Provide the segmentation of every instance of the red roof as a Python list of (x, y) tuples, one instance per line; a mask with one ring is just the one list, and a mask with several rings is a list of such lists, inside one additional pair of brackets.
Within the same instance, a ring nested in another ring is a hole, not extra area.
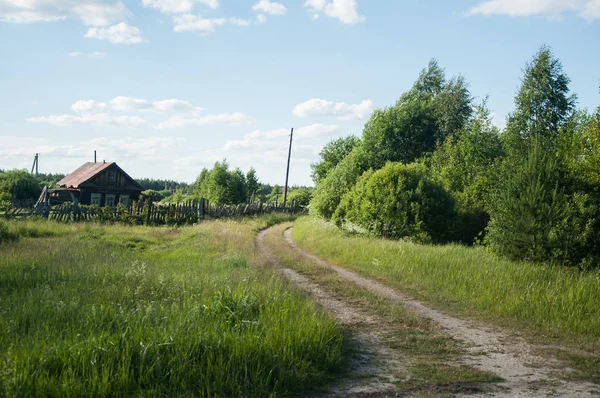
[(66, 188), (78, 188), (80, 184), (84, 183), (98, 174), (102, 171), (114, 164), (114, 162), (106, 162), (99, 163), (91, 162), (87, 162), (65, 177), (56, 184)]

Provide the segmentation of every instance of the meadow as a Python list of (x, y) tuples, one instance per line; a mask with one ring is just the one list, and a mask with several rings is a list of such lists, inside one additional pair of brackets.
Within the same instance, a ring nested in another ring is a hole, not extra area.
[[(293, 232), (294, 239), (307, 250), (368, 276), (409, 292), (418, 298), (464, 315), (471, 315), (506, 326), (511, 325), (520, 330), (525, 330), (538, 337), (554, 338), (564, 342), (579, 342), (597, 347), (600, 335), (600, 269), (584, 272), (574, 268), (507, 260), (488, 252), (484, 247), (470, 247), (454, 244), (440, 246), (416, 244), (400, 240), (391, 240), (350, 234), (319, 218), (303, 217), (296, 221)], [(596, 365), (600, 366), (600, 360), (596, 359)]]
[(10, 221), (7, 233), (15, 239), (0, 243), (0, 396), (93, 396), (116, 395), (170, 396), (285, 396), (303, 393), (328, 381), (333, 373), (342, 367), (342, 335), (336, 323), (325, 313), (270, 269), (258, 267), (254, 244), (255, 231), (280, 221), (277, 215), (240, 221), (208, 221), (194, 226), (177, 228), (82, 224), (62, 224), (39, 221)]

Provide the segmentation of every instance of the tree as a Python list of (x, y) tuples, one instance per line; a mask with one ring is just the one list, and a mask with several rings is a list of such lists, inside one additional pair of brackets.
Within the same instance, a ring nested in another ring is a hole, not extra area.
[(573, 114), (577, 98), (573, 95), (569, 95), (569, 86), (570, 80), (563, 70), (560, 60), (555, 58), (550, 48), (545, 46), (540, 49), (531, 62), (527, 64), (520, 88), (515, 98), (516, 110), (509, 115), (506, 130), (504, 135), (508, 148), (512, 154), (524, 159), (527, 155), (534, 140), (539, 140), (542, 150), (556, 153), (560, 139), (560, 133), (561, 129)]
[(304, 187), (293, 187), (288, 194), (288, 203), (292, 204), (293, 202), (297, 206), (308, 206), (312, 197), (312, 188)]
[(334, 167), (320, 183), (316, 185), (311, 203), (311, 211), (328, 219), (332, 216), (345, 193), (352, 189), (357, 180), (368, 167), (367, 157), (360, 144), (354, 148), (350, 154)]
[(258, 193), (260, 187), (260, 183), (256, 174), (256, 170), (252, 166), (248, 172), (247, 171), (246, 178), (246, 198), (248, 202)]
[(15, 200), (36, 199), (40, 196), (41, 190), (40, 182), (31, 174), (24, 170), (11, 170), (0, 173), (0, 200)]
[(402, 95), (394, 106), (375, 111), (365, 126), (362, 137), (364, 150), (370, 157), (369, 166), (375, 169), (383, 167), (388, 161), (410, 163), (430, 153), (448, 137), (452, 136), (464, 126), (472, 112), (471, 107), (472, 100), (465, 80), (460, 76), (447, 81), (444, 72), (434, 59), (421, 73), (411, 89)]
[(311, 164), (312, 173), (311, 176), (316, 185), (325, 178), (329, 172), (347, 156), (361, 141), (356, 137), (351, 135), (346, 137), (340, 138), (333, 140), (326, 144), (319, 154), (320, 158), (319, 162)]
[(559, 171), (556, 160), (544, 151), (540, 142), (535, 140), (530, 148), (527, 157), (519, 167), (507, 169), (503, 176), (502, 183), (491, 202), (490, 211), (491, 218), (488, 229), (487, 240), (494, 251), (514, 259), (524, 259), (534, 261), (552, 260), (553, 238), (552, 230), (564, 219), (567, 201), (558, 183), (559, 177)]
[(279, 185), (274, 185), (269, 195), (267, 196), (266, 201), (267, 203), (272, 204), (281, 203), (283, 198), (282, 197), (283, 190), (282, 189)]
[(247, 202), (246, 185), (245, 177), (242, 171), (238, 167), (236, 169), (230, 172), (227, 184), (227, 202), (233, 204), (237, 204)]
[(465, 127), (458, 132), (455, 137), (449, 137), (443, 144), (438, 146), (428, 161), (434, 178), (441, 182), (446, 189), (450, 191), (456, 200), (461, 221), (455, 238), (467, 244), (473, 243), (474, 238), (481, 234), (485, 229), (489, 220), (488, 206), (490, 193), (496, 183), (500, 161), (505, 156), (498, 128), (492, 124), (485, 99), (481, 104), (475, 107), (475, 111)]
[(213, 203), (222, 204), (235, 204), (244, 203), (247, 199), (247, 195), (246, 178), (240, 169), (230, 170), (226, 158), (221, 162), (216, 162), (211, 170), (203, 169), (199, 175), (194, 185), (194, 195), (197, 197), (204, 197)]

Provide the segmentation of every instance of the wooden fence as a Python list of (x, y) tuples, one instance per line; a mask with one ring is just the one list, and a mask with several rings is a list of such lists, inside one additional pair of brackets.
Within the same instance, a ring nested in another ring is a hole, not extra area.
[(31, 207), (21, 212), (6, 213), (5, 216), (10, 217), (37, 215), (58, 222), (88, 221), (109, 222), (120, 222), (137, 225), (180, 225), (197, 223), (201, 220), (208, 218), (218, 218), (248, 216), (278, 212), (283, 213), (302, 213), (305, 209), (297, 206), (285, 207), (277, 205), (268, 205), (260, 202), (236, 205), (215, 205), (204, 199), (200, 199), (178, 204), (168, 204), (154, 203), (150, 201), (139, 201), (127, 206), (120, 204), (115, 207), (104, 207), (79, 205), (69, 202), (49, 207), (43, 204), (38, 204), (36, 208)]

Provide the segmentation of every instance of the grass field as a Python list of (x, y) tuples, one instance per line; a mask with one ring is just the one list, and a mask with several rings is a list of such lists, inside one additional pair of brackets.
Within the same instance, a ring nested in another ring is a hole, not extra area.
[(299, 393), (309, 386), (316, 387), (329, 379), (331, 374), (342, 366), (342, 336), (336, 323), (269, 269), (256, 270), (253, 239), (256, 230), (279, 221), (276, 217), (241, 222), (217, 221), (179, 229), (96, 225), (92, 224), (68, 225), (30, 221), (9, 223), (10, 232), (22, 238), (0, 245), (0, 396), (62, 396), (101, 395), (187, 396), (278, 396)]
[(588, 352), (582, 355), (559, 353), (562, 357), (568, 357), (575, 368), (582, 372), (582, 377), (596, 380), (600, 375), (600, 271), (582, 272), (573, 269), (504, 260), (486, 252), (484, 248), (471, 248), (457, 245), (427, 246), (404, 242), (349, 235), (323, 220), (304, 216), (296, 221), (293, 236), (298, 243), (309, 251), (343, 265), (362, 274), (409, 292), (416, 297), (464, 316), (472, 316), (525, 333), (536, 340), (571, 345)]

